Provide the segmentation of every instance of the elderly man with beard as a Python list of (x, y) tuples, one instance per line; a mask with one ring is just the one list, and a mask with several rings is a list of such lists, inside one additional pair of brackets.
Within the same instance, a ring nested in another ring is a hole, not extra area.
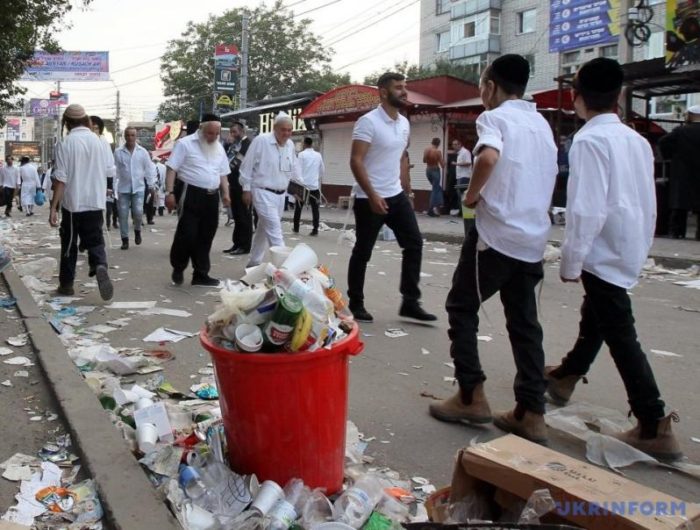
[(249, 148), (241, 166), (239, 180), (243, 190), (243, 201), (246, 207), (255, 206), (259, 220), (253, 239), (248, 266), (253, 266), (261, 263), (268, 246), (284, 246), (281, 222), (287, 190), (290, 179), (301, 180), (299, 164), (291, 137), (294, 123), (286, 113), (280, 112), (274, 120), (273, 132), (261, 134), (254, 139)]
[[(219, 195), (226, 207), (230, 205), (227, 176), (230, 170), (227, 157), (219, 139), (221, 128), (220, 118), (212, 114), (204, 114), (198, 132), (181, 139), (177, 142), (167, 163), (166, 182), (166, 206), (170, 212), (178, 205), (179, 219), (170, 254), (170, 261), (173, 269), (171, 279), (177, 286), (184, 282), (184, 272), (191, 258), (193, 268), (192, 285), (207, 286), (215, 286), (219, 284), (218, 280), (209, 276), (210, 266), (210, 252), (213, 240), (218, 227), (219, 207)], [(175, 198), (174, 189), (176, 172), (178, 178), (183, 184), (178, 203)]]

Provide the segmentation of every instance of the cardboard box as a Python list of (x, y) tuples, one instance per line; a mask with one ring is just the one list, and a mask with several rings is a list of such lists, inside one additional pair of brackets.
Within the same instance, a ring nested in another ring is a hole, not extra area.
[(492, 441), (463, 449), (458, 456), (451, 487), (450, 502), (457, 502), (476, 491), (494, 497), (498, 488), (527, 501), (534, 490), (547, 488), (557, 503), (556, 515), (573, 524), (592, 530), (675, 530), (700, 529), (700, 507), (636, 483), (619, 475), (567, 456), (513, 435), (508, 435)]

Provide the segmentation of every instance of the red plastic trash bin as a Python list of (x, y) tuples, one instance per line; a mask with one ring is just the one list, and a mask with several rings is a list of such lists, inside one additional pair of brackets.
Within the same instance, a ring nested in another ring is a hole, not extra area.
[(291, 478), (300, 478), (311, 488), (324, 487), (329, 495), (342, 489), (344, 473), (344, 461), (348, 395), (348, 357), (361, 353), (364, 345), (359, 339), (356, 323), (350, 334), (329, 348), (314, 352), (264, 354), (260, 353), (239, 353), (224, 349), (210, 341), (205, 328), (200, 333), (201, 343), (212, 356), (218, 387), (231, 468), (239, 474), (256, 474), (260, 481), (273, 480), (282, 486)]

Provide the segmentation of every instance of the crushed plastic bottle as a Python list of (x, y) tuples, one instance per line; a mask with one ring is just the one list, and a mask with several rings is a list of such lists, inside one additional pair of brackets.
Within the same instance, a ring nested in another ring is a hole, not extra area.
[(290, 480), (284, 488), (284, 498), (279, 499), (267, 515), (267, 530), (287, 530), (297, 519), (302, 512), (310, 492), (301, 479), (294, 478)]
[(303, 529), (309, 529), (319, 524), (325, 523), (333, 520), (333, 507), (321, 488), (314, 489), (307, 499), (302, 510), (300, 523)]
[(354, 528), (358, 529), (366, 522), (381, 499), (383, 495), (383, 491), (380, 483), (373, 475), (363, 475), (335, 501), (333, 509), (334, 516), (334, 520), (350, 525)]
[(347, 302), (344, 298), (341, 291), (335, 286), (335, 281), (330, 275), (330, 271), (324, 266), (320, 266), (319, 269), (315, 269), (314, 272), (326, 278), (327, 282), (322, 283), (326, 297), (333, 303), (336, 315), (342, 320), (355, 320), (349, 308)]
[(207, 486), (202, 480), (200, 475), (194, 467), (182, 465), (180, 469), (180, 483), (189, 498), (193, 504), (212, 514), (216, 511), (218, 502), (209, 490)]

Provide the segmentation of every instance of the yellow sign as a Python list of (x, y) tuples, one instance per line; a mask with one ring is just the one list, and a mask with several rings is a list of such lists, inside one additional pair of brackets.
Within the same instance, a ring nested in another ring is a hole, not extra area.
[(233, 106), (233, 102), (230, 96), (229, 96), (225, 94), (220, 96), (217, 100), (217, 106), (221, 107), (228, 106), (228, 107)]

